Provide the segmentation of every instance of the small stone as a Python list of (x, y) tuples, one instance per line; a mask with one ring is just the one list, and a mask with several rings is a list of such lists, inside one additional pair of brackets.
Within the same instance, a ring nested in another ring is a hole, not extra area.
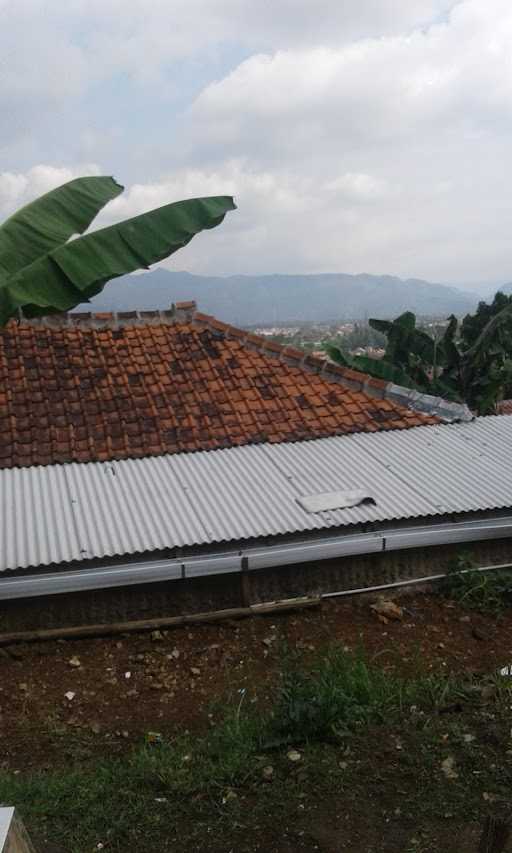
[(75, 692), (69, 691), (64, 694), (66, 699), (71, 702), (75, 697)]
[(457, 779), (459, 775), (455, 769), (455, 760), (453, 756), (449, 756), (441, 762), (441, 769), (447, 779), (452, 780)]
[(270, 647), (273, 643), (275, 640), (275, 636), (271, 636), (263, 639), (262, 642), (265, 646)]
[(348, 768), (348, 762), (344, 761), (340, 761), (338, 766), (339, 766), (340, 769), (345, 770)]
[(271, 766), (267, 766), (263, 768), (262, 773), (263, 779), (266, 781), (270, 781), (273, 779), (274, 773), (274, 768)]
[(129, 680), (131, 677), (131, 671), (126, 671), (124, 674), (125, 679)]
[(475, 741), (476, 738), (475, 735), (468, 733), (463, 735), (463, 741), (466, 743), (470, 743), (474, 741)]
[(190, 670), (191, 674), (196, 677), (201, 675), (201, 671), (199, 668), (195, 667), (191, 667)]
[(466, 615), (459, 617), (459, 622), (464, 623), (469, 623), (471, 620), (470, 616)]
[(236, 792), (231, 789), (229, 789), (226, 793), (224, 797), (222, 799), (222, 803), (225, 804), (230, 801), (234, 800), (238, 798)]
[(174, 648), (171, 653), (166, 657), (171, 658), (172, 658), (176, 660), (179, 659), (180, 655), (179, 649)]
[(151, 640), (154, 642), (160, 642), (164, 640), (164, 636), (160, 630), (156, 630), (151, 632)]
[(392, 620), (399, 621), (403, 619), (403, 609), (394, 602), (393, 600), (380, 597), (376, 603), (370, 605), (370, 609), (380, 617), (382, 617), (387, 620)]
[(98, 735), (101, 733), (101, 727), (98, 723), (95, 723), (91, 724), (90, 729), (93, 734)]
[(20, 683), (19, 685), (19, 689), (24, 692), (27, 692), (28, 690), (28, 685), (25, 683)]
[(81, 662), (79, 658), (77, 656), (73, 656), (73, 657), (69, 659), (68, 663), (71, 667), (78, 668), (81, 666)]
[(298, 751), (294, 749), (290, 749), (287, 754), (287, 757), (290, 761), (295, 763), (301, 760), (301, 755)]

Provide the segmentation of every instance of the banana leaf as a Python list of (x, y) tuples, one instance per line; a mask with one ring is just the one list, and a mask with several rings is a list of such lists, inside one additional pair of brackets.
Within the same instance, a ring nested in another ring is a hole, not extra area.
[(384, 320), (376, 318), (370, 318), (368, 321), (369, 326), (375, 330), (386, 335), (390, 332), (393, 326), (393, 321)]
[(416, 317), (412, 312), (405, 312), (393, 321), (380, 320), (376, 318), (371, 318), (368, 323), (372, 328), (387, 335), (388, 340), (386, 350), (386, 360), (402, 368), (409, 365), (411, 354), (419, 356), (424, 363), (431, 364), (435, 357), (433, 340), (429, 335), (415, 327)]
[(409, 374), (384, 359), (375, 359), (365, 356), (351, 356), (341, 352), (338, 348), (332, 345), (326, 345), (325, 350), (330, 358), (335, 362), (339, 364), (364, 373), (376, 378), (415, 390), (421, 390), (416, 384)]
[(102, 176), (92, 176), (73, 180), (45, 194), (19, 210), (0, 225), (0, 284), (6, 276), (15, 273), (51, 250), (67, 242), (71, 236), (84, 232), (107, 202), (119, 195), (124, 189), (112, 177)]
[(470, 361), (484, 351), (493, 337), (500, 328), (509, 321), (512, 315), (512, 304), (509, 304), (495, 315), (488, 321), (472, 346), (463, 354), (466, 361)]
[(0, 280), (0, 325), (5, 324), (21, 307), (26, 317), (69, 310), (100, 292), (109, 280), (160, 261), (187, 244), (198, 232), (218, 226), (226, 213), (236, 207), (231, 196), (221, 196), (185, 200), (161, 207), (117, 224), (85, 235), (55, 248), (6, 279)]

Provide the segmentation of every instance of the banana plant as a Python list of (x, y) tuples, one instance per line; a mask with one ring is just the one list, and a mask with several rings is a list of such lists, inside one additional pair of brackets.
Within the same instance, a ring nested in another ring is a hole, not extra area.
[(512, 383), (512, 369), (511, 344), (505, 330), (512, 317), (512, 303), (502, 309), (489, 320), (476, 338), (472, 346), (464, 348), (457, 338), (458, 321), (454, 314), (450, 316), (443, 337), (437, 342), (426, 333), (416, 328), (416, 319), (414, 314), (407, 312), (393, 321), (370, 319), (369, 326), (387, 335), (387, 345), (382, 359), (347, 355), (332, 345), (325, 348), (331, 359), (340, 364), (399, 385), (423, 392), (465, 402), (479, 414), (488, 414), (493, 412), (506, 387)]
[(151, 265), (166, 258), (189, 242), (199, 232), (219, 225), (228, 211), (236, 208), (231, 196), (197, 198), (171, 203), (113, 225), (88, 233), (84, 233), (105, 204), (119, 195), (125, 189), (111, 177), (95, 176), (75, 179), (47, 193), (19, 210), (0, 225), (0, 326), (5, 325), (10, 318), (21, 314), (31, 317), (69, 310), (100, 292), (109, 280)]
[(431, 382), (427, 374), (428, 366), (436, 361), (435, 343), (431, 337), (416, 327), (416, 316), (411, 312), (405, 312), (393, 321), (371, 318), (368, 325), (387, 336), (387, 343), (383, 359), (374, 359), (364, 356), (349, 356), (333, 346), (328, 346), (327, 353), (333, 361), (382, 379), (423, 392)]

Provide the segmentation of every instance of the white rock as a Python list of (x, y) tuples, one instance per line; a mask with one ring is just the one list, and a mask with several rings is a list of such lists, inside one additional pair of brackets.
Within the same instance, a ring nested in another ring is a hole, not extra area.
[(290, 749), (287, 754), (288, 759), (292, 762), (297, 762), (301, 760), (301, 755), (298, 751), (294, 749)]
[(453, 756), (448, 756), (441, 764), (441, 768), (447, 779), (453, 780), (457, 779), (459, 775), (455, 769), (455, 760)]

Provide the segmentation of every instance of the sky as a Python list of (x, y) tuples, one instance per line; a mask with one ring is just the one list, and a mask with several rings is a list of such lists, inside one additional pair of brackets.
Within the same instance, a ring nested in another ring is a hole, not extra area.
[(103, 225), (181, 198), (217, 194), (234, 194), (238, 207), (219, 228), (203, 233), (165, 263), (169, 268), (207, 274), (332, 272), (388, 274), (454, 284), (486, 293), (491, 285), (512, 280), (512, 6), (507, 0), (168, 0), (0, 0), (0, 217), (75, 175), (112, 174), (126, 187), (124, 194), (106, 207), (96, 224)]

